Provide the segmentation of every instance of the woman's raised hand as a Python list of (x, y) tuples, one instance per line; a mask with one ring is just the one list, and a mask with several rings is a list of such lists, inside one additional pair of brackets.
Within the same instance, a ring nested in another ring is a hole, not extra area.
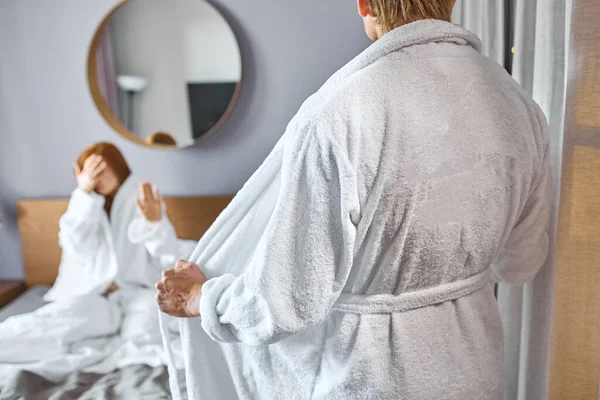
[(77, 163), (74, 166), (74, 171), (77, 181), (78, 187), (88, 193), (90, 193), (96, 188), (98, 176), (106, 169), (106, 162), (103, 161), (101, 156), (97, 155), (90, 155), (85, 161), (82, 169)]
[(157, 189), (153, 190), (152, 186), (147, 182), (140, 183), (140, 195), (136, 200), (137, 206), (139, 211), (148, 222), (155, 223), (160, 222), (162, 218), (163, 206), (163, 202), (159, 192)]

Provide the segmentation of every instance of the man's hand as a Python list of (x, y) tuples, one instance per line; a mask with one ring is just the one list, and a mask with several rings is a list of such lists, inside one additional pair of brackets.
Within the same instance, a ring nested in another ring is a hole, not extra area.
[(181, 318), (187, 318), (198, 317), (200, 314), (199, 306), (202, 293), (202, 286), (206, 282), (206, 278), (195, 264), (183, 261), (178, 261), (175, 268), (164, 271), (161, 281), (156, 284), (158, 305), (161, 311), (169, 315)]

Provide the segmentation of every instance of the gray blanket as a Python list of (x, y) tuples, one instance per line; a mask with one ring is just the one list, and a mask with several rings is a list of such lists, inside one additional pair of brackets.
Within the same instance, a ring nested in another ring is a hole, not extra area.
[[(0, 376), (0, 400), (47, 400), (91, 399), (96, 400), (121, 399), (142, 399), (146, 400), (171, 399), (168, 383), (168, 376), (166, 367), (151, 368), (147, 366), (132, 366), (104, 375), (85, 373), (77, 373), (70, 376), (65, 380), (57, 383), (51, 382), (32, 373), (22, 371), (11, 376)], [(182, 370), (179, 376), (181, 387), (185, 388), (185, 378)], [(187, 399), (186, 393), (182, 395)]]

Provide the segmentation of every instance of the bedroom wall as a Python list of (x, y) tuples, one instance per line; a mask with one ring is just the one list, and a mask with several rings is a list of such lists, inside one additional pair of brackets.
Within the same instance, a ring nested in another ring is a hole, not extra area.
[(112, 131), (96, 111), (88, 91), (85, 66), (89, 41), (103, 16), (116, 4), (117, 0), (82, 1), (78, 0), (1, 0), (0, 5), (0, 175), (0, 207), (5, 220), (0, 230), (0, 279), (22, 278), (21, 248), (16, 226), (15, 203), (18, 199), (67, 197), (75, 185), (71, 170), (74, 159), (83, 148), (96, 141), (111, 141), (121, 148), (136, 174), (155, 183), (165, 194), (190, 196), (232, 194), (238, 190), (268, 153), (303, 100), (320, 86), (330, 74), (368, 45), (353, 2), (338, 0), (273, 1), (269, 0), (216, 0), (212, 1), (225, 15), (239, 39), (244, 65), (244, 83), (238, 106), (220, 133), (195, 148), (176, 151), (149, 150), (127, 142)]

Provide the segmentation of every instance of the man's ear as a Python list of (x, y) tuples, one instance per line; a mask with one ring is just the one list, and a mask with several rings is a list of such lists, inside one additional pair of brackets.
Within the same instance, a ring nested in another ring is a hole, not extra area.
[(371, 11), (368, 0), (357, 0), (358, 13), (362, 18), (366, 18), (367, 16), (371, 15)]

